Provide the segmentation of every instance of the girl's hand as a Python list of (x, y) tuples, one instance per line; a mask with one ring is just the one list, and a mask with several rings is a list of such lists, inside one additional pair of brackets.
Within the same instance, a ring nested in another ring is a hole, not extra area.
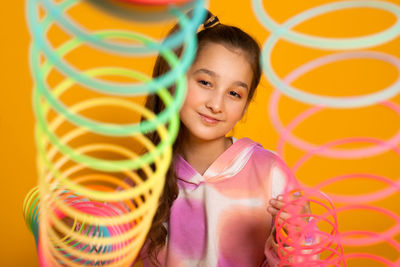
[[(276, 198), (272, 198), (269, 203), (267, 210), (271, 215), (274, 222), (279, 212), (278, 225), (281, 225), (285, 236), (289, 233), (290, 229), (296, 233), (300, 233), (303, 228), (309, 221), (310, 217), (308, 216), (301, 216), (302, 214), (306, 215), (311, 213), (309, 202), (304, 200), (298, 192), (290, 195), (286, 201), (289, 203), (285, 203), (284, 198), (281, 194)], [(291, 215), (295, 215), (298, 219), (294, 221), (290, 221)]]
[[(284, 249), (277, 244), (276, 235), (277, 237), (276, 230), (280, 228), (275, 228), (275, 220), (278, 213), (279, 213), (278, 222), (278, 226), (282, 226), (281, 231), (285, 231), (284, 235), (288, 235), (289, 229), (293, 230), (293, 225), (289, 226), (289, 220), (292, 214), (311, 214), (310, 208), (308, 202), (301, 205), (301, 199), (298, 199), (302, 196), (298, 194), (294, 194), (285, 200), (290, 203), (285, 203), (284, 198), (281, 194), (276, 198), (271, 198), (268, 206), (267, 211), (271, 214), (274, 225), (271, 232), (266, 244), (267, 248), (272, 249), (275, 253), (276, 257), (283, 257), (286, 259), (286, 263), (293, 263), (293, 257), (288, 255), (293, 250), (290, 246), (290, 244), (281, 244), (285, 247)], [(300, 220), (302, 222), (301, 224), (308, 222), (309, 218), (307, 215)], [(301, 231), (302, 227), (298, 225), (295, 232)], [(283, 266), (288, 266), (290, 265), (283, 264)]]
[[(283, 223), (290, 218), (293, 213), (297, 216), (304, 214), (311, 214), (310, 206), (308, 201), (301, 200), (301, 195), (295, 193), (290, 195), (288, 200), (289, 204), (286, 204), (282, 195), (280, 195), (276, 198), (271, 198), (267, 210), (270, 213), (274, 220), (280, 210), (284, 208), (280, 214), (278, 220), (279, 225), (283, 224), (283, 228), (287, 233), (288, 229), (288, 223)], [(309, 216), (301, 216), (302, 220), (307, 223), (309, 220)]]
[[(308, 233), (304, 233), (304, 228), (310, 221), (311, 211), (309, 201), (303, 197), (297, 192), (284, 199), (284, 198), (281, 194), (276, 198), (270, 199), (267, 211), (271, 214), (274, 224), (270, 237), (267, 242), (267, 245), (274, 250), (277, 255), (280, 255), (281, 259), (285, 257), (286, 263), (293, 263), (293, 261), (300, 262), (304, 261), (305, 259), (313, 261), (319, 259), (319, 254), (313, 254), (313, 249), (305, 249), (301, 251), (302, 256), (300, 256), (298, 252), (293, 251), (295, 246), (291, 246), (291, 244), (300, 242), (304, 245), (311, 245), (318, 241), (313, 230), (309, 241), (307, 237)], [(288, 239), (279, 246), (276, 237), (276, 230), (281, 228), (279, 227), (282, 226), (281, 231), (285, 233), (279, 235), (284, 237), (288, 235)], [(279, 216), (277, 219), (278, 226), (275, 229), (275, 219), (279, 212)], [(295, 216), (294, 220), (291, 220), (291, 216)], [(313, 255), (305, 257), (308, 253)], [(288, 266), (290, 265), (283, 264), (283, 266)]]

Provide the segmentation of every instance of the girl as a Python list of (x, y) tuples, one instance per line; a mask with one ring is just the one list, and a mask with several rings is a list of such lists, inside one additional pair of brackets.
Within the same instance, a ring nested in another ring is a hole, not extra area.
[[(181, 128), (173, 147), (174, 154), (167, 174), (165, 187), (145, 245), (140, 253), (144, 266), (254, 266), (277, 266), (279, 262), (272, 220), (284, 203), (276, 198), (283, 189), (284, 182), (293, 177), (288, 167), (276, 154), (247, 138), (238, 139), (226, 136), (245, 113), (259, 83), (261, 74), (260, 59), (260, 48), (254, 39), (237, 27), (221, 24), (218, 18), (209, 13), (201, 31), (197, 32), (198, 48), (195, 61), (187, 73), (188, 90), (185, 101), (180, 111)], [(164, 107), (161, 100), (154, 94), (147, 98), (146, 107), (158, 114)], [(168, 63), (159, 56), (154, 67), (153, 78), (162, 75), (168, 71)], [(156, 145), (159, 141), (159, 137), (154, 133), (148, 135)], [(288, 217), (288, 213), (283, 212), (279, 215), (284, 219)], [(171, 32), (178, 30), (177, 25)], [(309, 212), (306, 206), (303, 212)], [(175, 52), (180, 55), (180, 50)]]

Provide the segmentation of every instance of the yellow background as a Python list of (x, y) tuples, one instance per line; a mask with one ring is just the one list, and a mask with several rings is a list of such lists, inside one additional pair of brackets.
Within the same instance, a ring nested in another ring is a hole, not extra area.
[[(38, 266), (33, 236), (28, 231), (22, 217), (22, 202), (27, 192), (37, 184), (37, 173), (35, 165), (36, 150), (33, 138), (34, 120), (31, 103), (32, 81), (28, 64), (28, 49), (30, 38), (24, 16), (24, 1), (3, 1), (1, 9), (1, 103), (0, 107), (1, 177), (1, 266)], [(314, 116), (295, 129), (294, 134), (316, 144), (323, 144), (332, 140), (355, 136), (364, 136), (388, 139), (399, 130), (400, 120), (394, 112), (380, 105), (365, 108), (341, 110), (328, 109)], [(294, 85), (306, 91), (334, 96), (350, 96), (375, 92), (393, 83), (398, 77), (397, 70), (389, 64), (373, 60), (353, 60), (324, 66), (298, 79)], [(340, 11), (315, 18), (301, 24), (294, 29), (302, 32), (327, 37), (353, 37), (379, 32), (391, 26), (397, 18), (385, 11), (360, 8)], [(375, 157), (357, 160), (336, 160), (319, 157), (312, 158), (296, 175), (305, 184), (312, 185), (334, 176), (354, 172), (374, 173), (396, 180), (400, 173), (400, 157), (391, 151)], [(279, 136), (272, 126), (267, 115), (267, 103), (273, 89), (264, 77), (257, 91), (256, 97), (243, 121), (233, 130), (237, 138), (246, 136), (261, 143), (266, 148), (275, 150)], [(255, 37), (261, 45), (269, 34), (255, 18), (249, 1), (211, 0), (209, 5), (212, 12), (217, 15), (223, 23), (237, 25)], [(144, 32), (156, 37), (164, 36), (171, 24), (135, 25), (107, 16), (87, 5), (82, 5), (73, 9), (70, 14), (89, 29), (128, 28)], [(283, 77), (292, 70), (306, 62), (330, 52), (311, 49), (280, 41), (274, 51), (272, 60), (278, 74)], [(360, 229), (381, 232), (393, 226), (394, 221), (372, 212), (354, 211), (339, 215), (340, 231)], [(282, 22), (304, 10), (331, 1), (317, 0), (300, 1), (296, 0), (265, 1), (266, 8), (276, 21)], [(347, 181), (327, 188), (327, 192), (354, 195), (375, 191), (386, 186), (381, 183), (362, 180), (357, 182)], [(283, 96), (279, 106), (279, 112), (285, 125), (297, 115), (309, 107)], [(361, 248), (345, 248), (346, 254), (354, 251), (374, 253), (395, 261), (399, 254), (386, 243), (374, 246)], [(79, 54), (71, 55), (71, 61), (75, 60), (82, 69), (98, 64), (99, 59), (94, 52), (81, 50)], [(111, 62), (145, 71), (150, 74), (154, 58), (135, 60), (118, 59)], [(388, 53), (400, 57), (400, 37), (388, 43), (371, 49)], [(373, 204), (400, 214), (399, 194)], [(284, 158), (291, 167), (305, 152), (286, 144)], [(374, 262), (363, 260), (348, 261), (348, 266), (383, 266)], [(53, 44), (57, 45), (67, 38), (63, 32), (52, 32)], [(400, 105), (400, 95), (391, 100)], [(72, 100), (79, 95), (71, 95)], [(352, 145), (345, 148), (359, 147)], [(392, 0), (396, 5), (400, 2)], [(399, 234), (395, 238), (400, 241)]]

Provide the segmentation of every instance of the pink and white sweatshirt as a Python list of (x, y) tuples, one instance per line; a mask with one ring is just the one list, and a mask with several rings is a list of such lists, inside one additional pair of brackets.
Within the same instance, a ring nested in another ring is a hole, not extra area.
[[(202, 176), (189, 163), (179, 156), (176, 163), (179, 190), (179, 194), (171, 209), (170, 220), (166, 225), (168, 230), (167, 243), (158, 255), (161, 266), (176, 267), (196, 266), (213, 267), (234, 267), (279, 266), (279, 259), (273, 248), (275, 244), (271, 233), (272, 219), (267, 210), (269, 200), (283, 192), (285, 183), (294, 177), (289, 168), (278, 155), (271, 151), (265, 149), (259, 144), (247, 138), (237, 139), (233, 138), (233, 144), (215, 160)], [(144, 267), (153, 266), (144, 256), (142, 259)], [(141, 255), (145, 255), (143, 248)]]

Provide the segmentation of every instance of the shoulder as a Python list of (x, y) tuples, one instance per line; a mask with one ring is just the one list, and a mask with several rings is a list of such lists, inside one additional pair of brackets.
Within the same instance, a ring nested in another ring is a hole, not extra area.
[(261, 144), (254, 141), (246, 137), (246, 138), (239, 139), (238, 142), (244, 139), (250, 144), (252, 144), (253, 149), (252, 158), (254, 160), (259, 164), (263, 165), (267, 165), (273, 169), (277, 170), (284, 173), (286, 177), (287, 176), (293, 177), (293, 174), (290, 168), (283, 158), (279, 155), (276, 151), (264, 148)]
[(286, 176), (290, 176), (291, 179), (293, 175), (289, 167), (281, 156), (276, 152), (272, 150), (264, 148), (261, 144), (250, 139), (250, 138), (245, 137), (240, 139), (235, 139), (233, 140), (235, 144), (235, 149), (242, 154), (246, 153), (245, 154), (249, 155), (249, 160), (254, 163), (256, 168), (260, 168), (265, 169), (265, 167), (267, 171), (273, 171), (273, 170), (281, 172)]
[[(251, 168), (257, 173), (261, 180), (265, 185), (267, 189), (266, 190), (270, 191), (272, 197), (276, 197), (281, 194), (286, 190), (297, 184), (295, 177), (291, 169), (280, 155), (276, 152), (272, 150), (264, 148), (261, 144), (254, 141), (246, 137), (246, 141), (252, 148), (252, 153), (250, 161), (251, 163)], [(237, 140), (239, 141), (244, 138)], [(267, 177), (269, 179), (264, 179)]]
[(260, 163), (277, 164), (283, 162), (283, 159), (274, 151), (263, 147), (261, 144), (246, 137), (239, 139), (237, 139), (233, 137), (233, 142), (246, 143), (246, 147), (251, 147), (252, 149), (252, 159), (257, 161)]
[(260, 160), (259, 164), (264, 164), (267, 162), (268, 169), (266, 170), (271, 180), (271, 197), (275, 198), (279, 195), (299, 187), (299, 183), (291, 169), (285, 161), (277, 152), (263, 148), (262, 145), (258, 144), (254, 151), (255, 158), (261, 159)]

